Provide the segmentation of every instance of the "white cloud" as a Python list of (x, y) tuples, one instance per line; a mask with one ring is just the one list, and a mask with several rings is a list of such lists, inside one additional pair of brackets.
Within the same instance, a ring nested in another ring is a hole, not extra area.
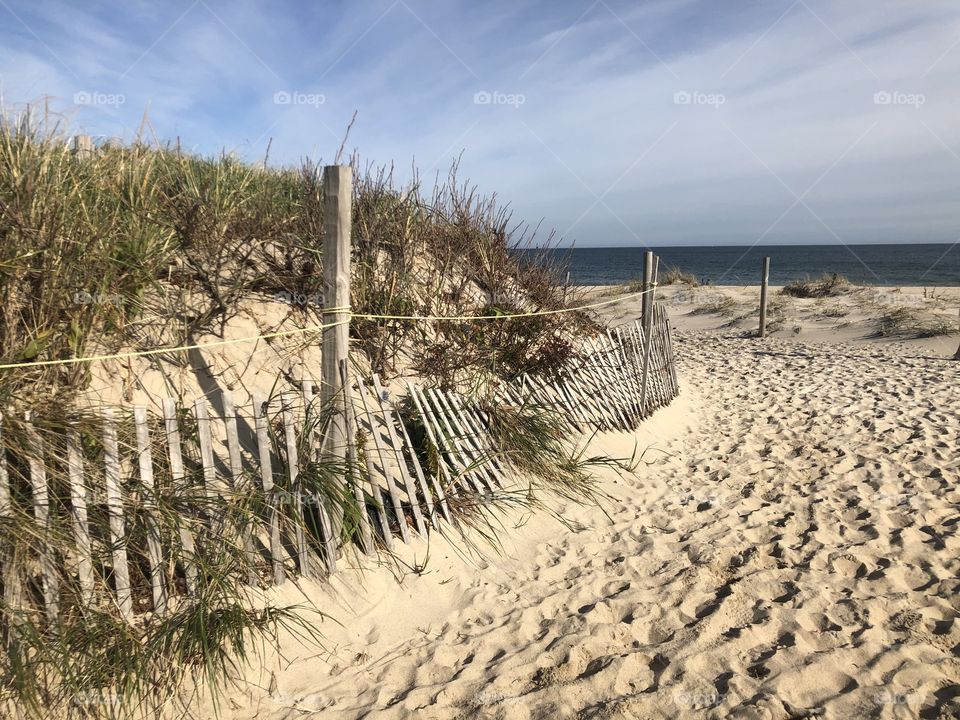
[[(581, 244), (634, 244), (637, 236), (649, 242), (753, 242), (815, 182), (804, 202), (845, 241), (954, 240), (960, 216), (954, 200), (960, 187), (960, 132), (955, 79), (960, 68), (960, 9), (948, 2), (849, 1), (842, 4), (811, 0), (750, 4), (671, 0), (637, 4), (625, 2), (516, 4), (505, 0), (482, 4), (413, 0), (302, 6), (189, 0), (171, 8), (146, 4), (85, 11), (61, 4), (10, 4), (34, 34), (5, 19), (0, 64), (5, 103), (24, 102), (48, 92), (68, 104), (77, 89), (124, 94), (125, 106), (75, 109), (76, 120), (89, 131), (130, 136), (147, 104), (158, 134), (213, 153), (222, 145), (260, 159), (271, 136), (273, 160), (293, 163), (306, 155), (331, 158), (355, 109), (359, 114), (350, 142), (366, 159), (398, 165), (402, 175), (413, 157), (422, 165), (443, 168), (464, 149), (462, 173), (513, 204), (517, 216), (566, 230)], [(832, 233), (802, 204), (785, 215), (766, 241), (835, 241)], [(323, 104), (276, 105), (272, 97), (280, 90), (324, 95)], [(474, 94), (481, 91), (523, 95), (522, 105), (474, 105)], [(685, 92), (722, 97), (712, 104), (675, 104), (675, 94)], [(876, 104), (878, 91), (922, 98), (914, 103)]]

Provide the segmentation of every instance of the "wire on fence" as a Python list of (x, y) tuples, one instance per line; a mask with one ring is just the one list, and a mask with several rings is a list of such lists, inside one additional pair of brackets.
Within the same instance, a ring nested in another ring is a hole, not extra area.
[(134, 358), (198, 349), (217, 347), (320, 331), (348, 323), (350, 318), (383, 320), (432, 322), (483, 321), (544, 316), (583, 311), (633, 299), (654, 291), (655, 284), (648, 289), (603, 301), (575, 307), (549, 310), (491, 315), (453, 316), (413, 316), (354, 313), (347, 307), (325, 308), (323, 314), (338, 314), (348, 313), (348, 318), (331, 323), (310, 326), (240, 338), (170, 347), (163, 347), (122, 353), (0, 364), (0, 370), (20, 369)]

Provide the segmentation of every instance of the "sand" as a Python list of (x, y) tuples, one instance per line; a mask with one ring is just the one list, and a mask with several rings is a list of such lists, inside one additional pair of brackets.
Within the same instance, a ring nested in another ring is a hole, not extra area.
[[(245, 679), (253, 685), (230, 693), (224, 715), (239, 718), (644, 718), (957, 717), (960, 712), (960, 626), (955, 622), (960, 604), (960, 490), (960, 362), (950, 361), (958, 337), (919, 342), (872, 340), (798, 320), (806, 328), (795, 334), (789, 326), (764, 341), (752, 340), (720, 315), (690, 314), (672, 307), (682, 396), (633, 434), (609, 434), (597, 439), (595, 448), (621, 456), (645, 449), (644, 461), (633, 476), (608, 472), (601, 479), (610, 499), (602, 508), (566, 506), (567, 527), (545, 514), (506, 517), (503, 550), (471, 554), (439, 537), (403, 548), (395, 565), (340, 571), (330, 584), (305, 584), (301, 590), (332, 618), (319, 626), (328, 639), (322, 651), (285, 637)], [(613, 322), (629, 321), (634, 309), (610, 308)], [(289, 583), (277, 596), (290, 601), (304, 600)]]

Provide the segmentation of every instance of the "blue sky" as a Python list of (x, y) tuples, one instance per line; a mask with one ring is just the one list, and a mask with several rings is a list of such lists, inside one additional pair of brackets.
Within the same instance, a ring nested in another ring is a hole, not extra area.
[(557, 0), (544, 2), (441, 0), (355, 0), (351, 2), (272, 2), (197, 0), (68, 3), (45, 0), (0, 0), (0, 90), (7, 111), (46, 98), (71, 126), (99, 136), (132, 138), (146, 111), (155, 134), (206, 154), (226, 149), (250, 159), (262, 159), (271, 138), (270, 162), (294, 164), (304, 157), (332, 160), (354, 111), (358, 115), (347, 145), (365, 161), (395, 165), (403, 179), (415, 162), (424, 178), (445, 171), (462, 152), (460, 174), (511, 205), (516, 219), (550, 228), (577, 245), (955, 242), (960, 238), (960, 7), (956, 2), (887, 0), (649, 0)]

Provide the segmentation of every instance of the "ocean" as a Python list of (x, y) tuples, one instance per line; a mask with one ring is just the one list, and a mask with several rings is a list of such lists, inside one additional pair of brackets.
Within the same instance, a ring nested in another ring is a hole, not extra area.
[[(791, 245), (787, 246), (657, 247), (651, 249), (661, 257), (661, 267), (677, 267), (696, 276), (702, 284), (759, 285), (762, 257), (771, 256), (770, 284), (781, 285), (809, 276), (817, 277), (825, 273), (840, 273), (856, 284), (892, 286), (960, 286), (960, 244), (878, 244), (874, 245)], [(621, 284), (642, 276), (643, 247), (619, 247), (615, 248), (585, 248), (517, 251), (530, 259), (544, 252), (550, 260), (569, 267), (572, 285), (606, 285)]]

